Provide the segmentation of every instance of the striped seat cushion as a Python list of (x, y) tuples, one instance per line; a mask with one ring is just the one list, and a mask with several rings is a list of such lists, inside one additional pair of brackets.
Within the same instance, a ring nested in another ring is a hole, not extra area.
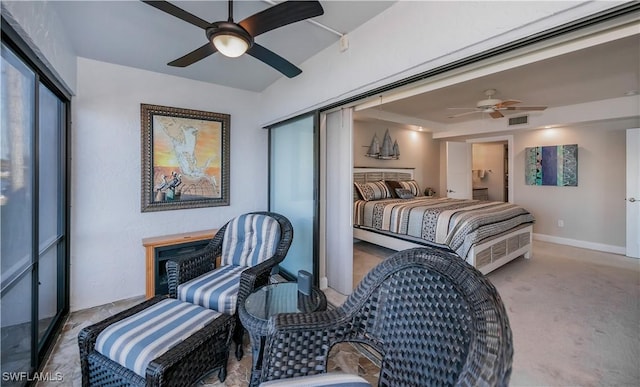
[(185, 339), (190, 336), (221, 315), (220, 313), (174, 299), (166, 299), (155, 304), (144, 310), (111, 325), (101, 332), (97, 338), (95, 346), (96, 351), (108, 358), (133, 371), (140, 376), (145, 377), (147, 367), (150, 362), (160, 356)]
[(177, 297), (179, 300), (198, 305), (227, 314), (235, 314), (241, 274), (247, 267), (231, 265), (227, 265), (216, 269), (179, 285), (177, 289)]
[(261, 383), (259, 387), (319, 387), (323, 386), (342, 387), (370, 387), (371, 385), (362, 377), (341, 372), (332, 372), (328, 373), (320, 374), (310, 376), (298, 377), (277, 380)]
[(269, 216), (258, 214), (245, 214), (231, 220), (227, 225), (223, 239), (221, 265), (253, 266), (273, 256), (280, 240), (280, 227), (277, 220)]

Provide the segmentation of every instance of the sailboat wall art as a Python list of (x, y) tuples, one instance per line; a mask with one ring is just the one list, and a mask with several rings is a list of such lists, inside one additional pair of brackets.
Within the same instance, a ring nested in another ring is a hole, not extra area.
[(367, 152), (365, 156), (384, 160), (395, 160), (399, 159), (400, 153), (399, 147), (397, 141), (392, 141), (391, 137), (389, 133), (389, 129), (387, 129), (384, 135), (382, 144), (381, 146), (375, 133), (373, 137), (371, 143)]

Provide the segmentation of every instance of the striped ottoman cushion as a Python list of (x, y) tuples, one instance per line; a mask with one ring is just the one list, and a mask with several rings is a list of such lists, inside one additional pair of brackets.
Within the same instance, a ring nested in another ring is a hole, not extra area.
[(241, 274), (246, 267), (231, 265), (227, 265), (219, 268), (179, 285), (177, 289), (177, 298), (183, 301), (227, 314), (235, 314)]
[(108, 358), (133, 371), (140, 376), (145, 377), (147, 365), (154, 359), (160, 356), (185, 339), (201, 329), (207, 324), (221, 315), (220, 313), (174, 299), (166, 299), (125, 319), (119, 321), (106, 328), (98, 335), (95, 346), (96, 351)]
[(372, 385), (363, 378), (357, 375), (353, 375), (341, 372), (332, 372), (328, 373), (320, 374), (310, 376), (298, 377), (277, 380), (261, 383), (259, 387), (326, 387), (330, 386), (335, 387), (369, 387)]
[(224, 236), (222, 250), (221, 265), (254, 266), (273, 256), (274, 255), (281, 237), (280, 226), (277, 220), (269, 216), (260, 214), (245, 214), (231, 220), (227, 225)]

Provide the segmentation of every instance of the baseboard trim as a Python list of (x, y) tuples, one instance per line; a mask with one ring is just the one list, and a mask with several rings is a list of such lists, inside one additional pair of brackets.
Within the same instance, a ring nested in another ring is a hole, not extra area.
[(624, 255), (626, 255), (626, 248), (624, 247), (604, 244), (585, 241), (542, 234), (534, 233), (533, 235), (533, 239), (545, 242), (548, 242), (588, 249), (610, 253)]

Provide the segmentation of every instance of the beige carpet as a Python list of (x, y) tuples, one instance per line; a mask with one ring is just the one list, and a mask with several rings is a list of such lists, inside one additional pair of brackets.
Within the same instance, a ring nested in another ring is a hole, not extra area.
[(514, 336), (514, 360), (511, 384), (518, 386), (550, 385), (561, 386), (640, 386), (640, 261), (622, 256), (540, 242), (535, 242), (532, 260), (520, 258), (487, 275), (500, 292), (507, 309)]
[[(640, 261), (618, 255), (535, 241), (532, 259), (519, 258), (489, 274), (488, 277), (498, 290), (507, 308), (514, 339), (514, 356), (511, 386), (640, 386)], [(362, 242), (354, 244), (354, 280), (359, 281), (368, 265), (373, 266), (381, 260), (380, 255), (390, 251)]]

